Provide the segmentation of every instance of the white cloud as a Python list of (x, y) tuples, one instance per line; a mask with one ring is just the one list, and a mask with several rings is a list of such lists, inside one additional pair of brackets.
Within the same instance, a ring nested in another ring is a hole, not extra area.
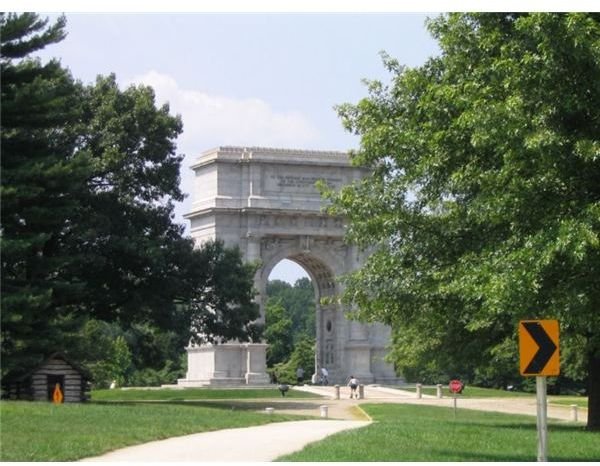
[[(192, 193), (193, 174), (189, 167), (200, 153), (217, 146), (229, 145), (302, 148), (315, 145), (319, 138), (319, 132), (310, 121), (298, 112), (291, 111), (283, 112), (276, 111), (266, 102), (258, 98), (236, 99), (232, 97), (213, 95), (197, 90), (181, 88), (173, 77), (153, 70), (143, 75), (135, 77), (124, 84), (126, 86), (133, 84), (143, 84), (151, 86), (155, 92), (158, 105), (169, 102), (171, 114), (178, 114), (182, 117), (184, 129), (178, 140), (178, 152), (186, 154), (181, 171), (181, 188), (184, 193)], [(189, 196), (184, 202), (176, 206), (176, 222), (187, 224), (182, 215), (189, 211), (192, 200)]]
[(237, 145), (302, 148), (318, 139), (318, 131), (302, 114), (292, 111), (280, 112), (275, 110), (266, 102), (258, 98), (237, 99), (232, 97), (208, 94), (200, 90), (182, 89), (173, 77), (155, 71), (151, 71), (143, 75), (133, 78), (129, 83), (141, 83), (149, 85), (155, 90), (158, 103), (169, 102), (172, 113), (181, 114), (184, 125), (184, 132), (179, 140), (180, 147), (197, 154), (212, 147), (222, 145)]

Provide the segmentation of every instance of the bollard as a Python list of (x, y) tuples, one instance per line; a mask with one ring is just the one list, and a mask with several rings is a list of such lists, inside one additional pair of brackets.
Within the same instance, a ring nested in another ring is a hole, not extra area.
[(573, 404), (571, 406), (570, 404), (571, 410), (571, 419), (573, 422), (577, 422), (578, 420), (578, 409), (577, 405)]
[(359, 399), (363, 399), (365, 398), (364, 391), (364, 385), (360, 384), (358, 388), (358, 395)]
[(442, 398), (442, 386), (441, 384), (437, 384), (436, 389), (437, 387), (437, 398)]
[(419, 399), (423, 398), (422, 397), (422, 384), (418, 383), (416, 385), (416, 397)]
[(327, 405), (324, 405), (320, 406), (320, 416), (323, 418), (327, 418), (328, 416), (328, 407)]
[(270, 415), (272, 415), (274, 412), (274, 408), (272, 407), (269, 407), (265, 408), (266, 413)]
[(338, 385), (336, 385), (334, 386), (335, 390), (335, 399), (338, 400), (340, 399), (340, 386)]

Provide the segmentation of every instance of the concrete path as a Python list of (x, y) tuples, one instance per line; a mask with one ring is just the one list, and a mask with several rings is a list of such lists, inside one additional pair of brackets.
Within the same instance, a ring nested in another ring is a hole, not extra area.
[(133, 462), (141, 461), (146, 462), (186, 461), (203, 462), (224, 461), (247, 462), (272, 461), (278, 457), (301, 449), (309, 443), (320, 440), (332, 434), (345, 430), (367, 426), (370, 421), (308, 420), (302, 421), (275, 423), (254, 427), (223, 430), (177, 437), (125, 448), (96, 457), (84, 459), (83, 461), (120, 462), (120, 461)]
[[(452, 398), (439, 398), (423, 395), (422, 399), (417, 399), (415, 393), (403, 390), (369, 385), (365, 387), (365, 400), (350, 399), (349, 387), (340, 387), (340, 399), (336, 401), (334, 387), (303, 386), (293, 388), (326, 397), (319, 399), (293, 399), (288, 397), (269, 400), (247, 400), (248, 404), (259, 410), (264, 410), (266, 406), (273, 407), (275, 412), (305, 415), (320, 416), (320, 406), (327, 405), (329, 419), (274, 423), (261, 426), (217, 431), (183, 436), (120, 449), (97, 457), (84, 459), (83, 461), (151, 461), (191, 461), (198, 462), (221, 461), (252, 462), (271, 461), (283, 455), (300, 450), (306, 445), (343, 430), (359, 428), (367, 425), (372, 421), (360, 407), (361, 403), (402, 403), (452, 407)], [(535, 394), (530, 397), (492, 398), (459, 398), (456, 405), (460, 408), (536, 416)], [(551, 406), (547, 409), (549, 418), (571, 421), (571, 409), (567, 406)], [(578, 409), (578, 422), (587, 422), (587, 409)]]

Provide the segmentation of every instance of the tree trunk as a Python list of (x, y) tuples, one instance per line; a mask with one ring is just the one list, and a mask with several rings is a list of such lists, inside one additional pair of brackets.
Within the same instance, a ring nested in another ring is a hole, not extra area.
[(591, 431), (600, 431), (600, 352), (592, 350), (589, 355), (588, 372), (588, 414), (587, 429)]

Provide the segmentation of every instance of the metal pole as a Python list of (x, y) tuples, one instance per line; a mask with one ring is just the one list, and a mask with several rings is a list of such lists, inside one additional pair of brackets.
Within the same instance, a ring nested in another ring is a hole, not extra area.
[(547, 385), (545, 376), (536, 376), (536, 387), (537, 409), (537, 427), (538, 447), (537, 462), (547, 462), (547, 435), (548, 431), (547, 426)]
[(456, 419), (457, 409), (457, 396), (458, 395), (454, 394), (453, 401), (454, 415), (454, 419)]

